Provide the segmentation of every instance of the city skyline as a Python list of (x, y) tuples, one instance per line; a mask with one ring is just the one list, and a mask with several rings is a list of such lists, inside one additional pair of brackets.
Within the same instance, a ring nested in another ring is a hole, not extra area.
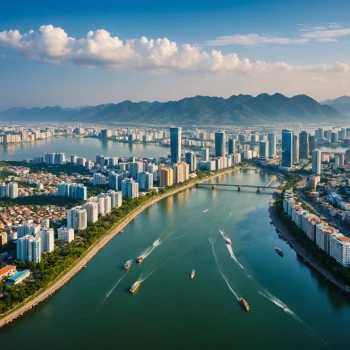
[[(4, 73), (0, 85), (1, 98), (0, 108), (5, 109), (14, 106), (38, 107), (58, 105), (69, 107), (120, 102), (124, 100), (141, 101), (169, 101), (197, 95), (207, 95), (228, 97), (235, 94), (283, 93), (288, 96), (307, 94), (319, 101), (348, 94), (349, 80), (348, 43), (350, 31), (346, 16), (350, 6), (347, 1), (337, 0), (339, 11), (330, 2), (299, 1), (279, 3), (275, 0), (269, 0), (263, 3), (256, 1), (219, 1), (214, 4), (209, 1), (188, 3), (184, 1), (161, 3), (155, 0), (146, 5), (139, 1), (131, 5), (107, 1), (108, 16), (99, 2), (89, 0), (89, 6), (73, 5), (65, 0), (57, 4), (48, 4), (40, 1), (30, 6), (6, 3), (1, 19), (0, 34), (0, 67)], [(206, 23), (212, 23), (210, 31)]]

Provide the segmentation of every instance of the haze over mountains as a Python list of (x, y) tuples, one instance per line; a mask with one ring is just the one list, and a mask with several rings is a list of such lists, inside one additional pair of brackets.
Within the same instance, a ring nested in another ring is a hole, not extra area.
[(346, 115), (350, 116), (350, 97), (348, 96), (343, 96), (332, 100), (330, 100), (330, 99), (323, 102), (322, 103), (322, 104), (326, 104), (334, 108), (340, 112)]
[(14, 107), (6, 111), (0, 113), (0, 121), (23, 122), (59, 122), (113, 123), (118, 122), (147, 123), (164, 125), (173, 124), (185, 125), (216, 124), (226, 125), (233, 124), (256, 124), (286, 122), (328, 122), (347, 119), (346, 114), (350, 112), (350, 97), (344, 97), (334, 100), (329, 100), (321, 104), (307, 95), (299, 95), (289, 98), (281, 94), (277, 93), (273, 95), (261, 94), (255, 97), (248, 95), (234, 95), (226, 99), (219, 97), (198, 96), (182, 99), (178, 101), (160, 102), (136, 102), (126, 101), (116, 104), (104, 104), (91, 107), (75, 108), (64, 108), (57, 106), (53, 107), (33, 108)]

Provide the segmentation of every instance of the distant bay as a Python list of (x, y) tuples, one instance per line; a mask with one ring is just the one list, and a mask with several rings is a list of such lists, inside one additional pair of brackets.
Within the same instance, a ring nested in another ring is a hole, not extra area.
[(0, 160), (20, 161), (24, 159), (33, 158), (38, 156), (42, 156), (47, 152), (63, 152), (68, 157), (74, 154), (80, 157), (84, 157), (91, 160), (95, 159), (96, 154), (101, 154), (105, 156), (130, 157), (130, 156), (139, 157), (158, 157), (167, 155), (168, 149), (154, 144), (136, 143), (123, 143), (112, 140), (99, 139), (95, 138), (84, 138), (68, 137), (66, 138), (50, 138), (46, 140), (40, 140), (33, 142), (14, 144), (10, 144), (6, 146), (0, 146)]

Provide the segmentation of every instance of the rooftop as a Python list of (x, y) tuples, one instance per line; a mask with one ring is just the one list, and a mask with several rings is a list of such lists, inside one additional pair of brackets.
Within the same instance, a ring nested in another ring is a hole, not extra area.
[(30, 271), (28, 270), (24, 270), (20, 272), (19, 272), (16, 274), (10, 277), (8, 280), (13, 281), (15, 281), (20, 278), (24, 275), (28, 273), (30, 273)]
[(12, 270), (13, 269), (17, 267), (13, 265), (8, 265), (4, 267), (5, 268), (0, 269), (0, 276), (5, 274)]

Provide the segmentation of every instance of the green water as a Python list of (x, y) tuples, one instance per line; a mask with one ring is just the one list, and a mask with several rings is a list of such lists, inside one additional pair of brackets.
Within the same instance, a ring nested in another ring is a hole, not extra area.
[[(245, 190), (241, 192), (199, 188), (188, 190), (159, 202), (146, 210), (109, 244), (72, 280), (52, 297), (22, 317), (0, 330), (1, 349), (101, 349), (309, 349), (344, 349), (350, 346), (350, 303), (346, 297), (300, 261), (293, 250), (278, 237), (268, 217), (268, 205), (271, 195)], [(246, 172), (223, 176), (214, 180), (223, 183), (265, 184), (270, 176)], [(149, 252), (157, 238), (160, 242), (141, 264), (133, 264), (128, 273), (121, 269), (127, 259), (134, 259), (145, 250)], [(128, 289), (138, 278), (146, 278), (135, 295), (128, 294)], [(246, 313), (237, 301), (235, 294), (246, 299), (252, 309)], [(231, 239), (235, 261), (231, 255), (220, 230)], [(286, 253), (282, 259), (274, 250), (276, 245)], [(279, 308), (277, 298), (287, 305), (287, 310)], [(193, 268), (197, 271), (192, 281), (188, 275)]]

